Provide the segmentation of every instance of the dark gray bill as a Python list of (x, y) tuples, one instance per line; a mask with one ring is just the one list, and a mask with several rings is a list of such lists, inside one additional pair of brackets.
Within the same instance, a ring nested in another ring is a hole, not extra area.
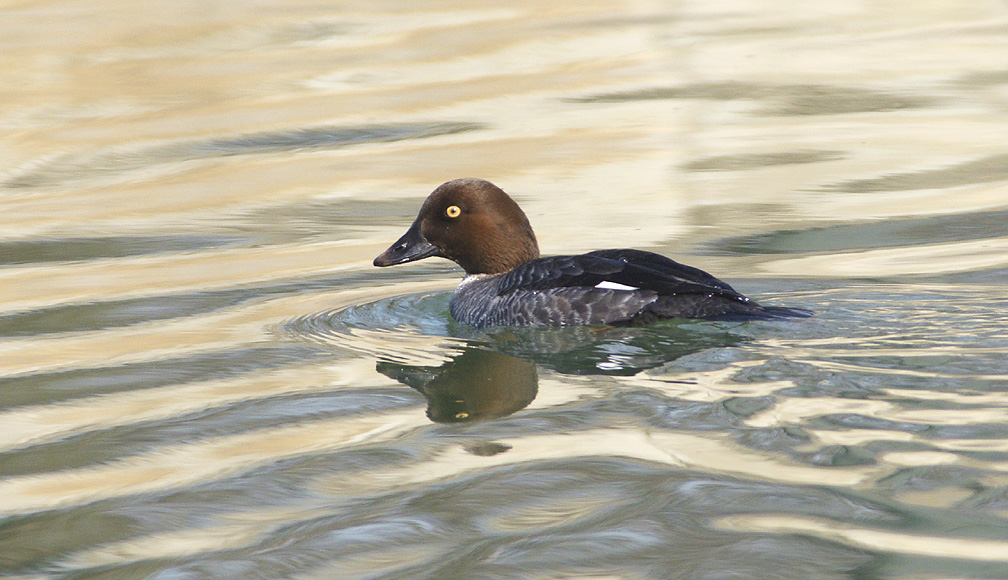
[(428, 242), (421, 232), (418, 220), (409, 229), (406, 233), (389, 248), (375, 259), (373, 263), (375, 266), (382, 267), (400, 264), (421, 259), (432, 256), (440, 255), (440, 249)]

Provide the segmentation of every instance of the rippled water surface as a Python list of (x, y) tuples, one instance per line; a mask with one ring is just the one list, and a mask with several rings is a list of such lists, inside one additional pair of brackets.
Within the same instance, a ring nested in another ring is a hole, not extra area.
[[(81, 2), (6, 3), (0, 38), (0, 377), (0, 577), (28, 580), (241, 578), (440, 579), (1008, 578), (1008, 34), (1008, 5), (1001, 3), (688, 2), (542, 3)], [(378, 270), (370, 262), (406, 229), (430, 189), (462, 175), (488, 178), (512, 193), (528, 214), (545, 254), (613, 247), (647, 248), (706, 269), (761, 302), (812, 309), (814, 318), (742, 323), (669, 321), (642, 328), (472, 329), (451, 321), (446, 304), (460, 271), (436, 260)]]

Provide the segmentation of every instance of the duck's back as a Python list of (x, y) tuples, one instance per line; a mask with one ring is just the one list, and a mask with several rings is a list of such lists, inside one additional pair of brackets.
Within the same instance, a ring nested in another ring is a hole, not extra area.
[(478, 327), (503, 326), (605, 324), (640, 324), (663, 318), (740, 319), (808, 315), (804, 311), (760, 306), (737, 292), (724, 282), (701, 270), (681, 264), (658, 254), (637, 250), (603, 250), (575, 256), (556, 256), (532, 260), (504, 274), (467, 276), (453, 294), (450, 305), (451, 313), (458, 321)]

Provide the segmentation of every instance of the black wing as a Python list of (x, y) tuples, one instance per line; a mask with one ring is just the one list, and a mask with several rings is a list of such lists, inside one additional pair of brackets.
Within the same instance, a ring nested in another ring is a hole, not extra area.
[(748, 300), (726, 283), (699, 269), (679, 263), (657, 253), (628, 249), (594, 251), (586, 254), (570, 256), (556, 256), (537, 259), (522, 265), (502, 276), (498, 286), (500, 296), (515, 290), (543, 290), (566, 287), (593, 287), (602, 282), (607, 281), (644, 290), (651, 290), (660, 295), (705, 294), (743, 301)]

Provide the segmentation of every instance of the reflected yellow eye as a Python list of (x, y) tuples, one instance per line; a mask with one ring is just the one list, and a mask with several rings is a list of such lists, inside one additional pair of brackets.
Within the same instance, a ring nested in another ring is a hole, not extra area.
[(452, 206), (447, 207), (446, 212), (447, 217), (452, 218), (457, 218), (461, 214), (461, 210), (459, 206), (455, 205), (450, 205)]

